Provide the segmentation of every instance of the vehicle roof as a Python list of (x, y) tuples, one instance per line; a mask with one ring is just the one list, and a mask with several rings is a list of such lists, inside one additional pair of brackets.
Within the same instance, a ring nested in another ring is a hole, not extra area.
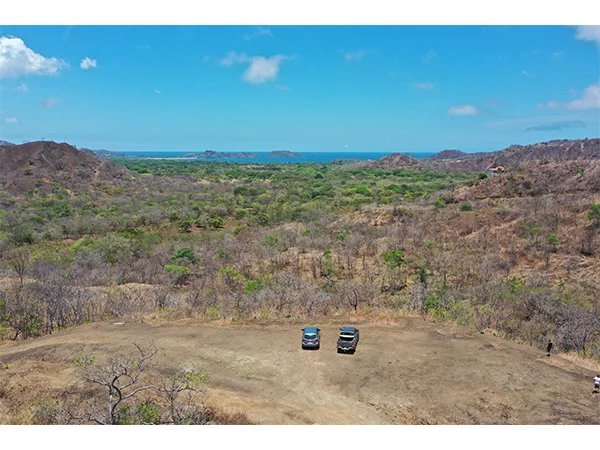
[(349, 327), (350, 326), (346, 327), (342, 327), (341, 326), (340, 331), (348, 331), (353, 332), (358, 331), (358, 328), (354, 327)]
[(304, 330), (305, 333), (316, 333), (318, 329), (317, 327), (305, 327)]

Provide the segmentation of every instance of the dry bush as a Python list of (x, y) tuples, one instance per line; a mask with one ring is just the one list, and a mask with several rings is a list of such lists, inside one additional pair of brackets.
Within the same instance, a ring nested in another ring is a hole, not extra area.
[(104, 316), (107, 317), (121, 319), (139, 319), (154, 309), (154, 303), (152, 297), (147, 292), (135, 287), (123, 287), (113, 289), (107, 293)]
[(218, 425), (253, 425), (254, 423), (249, 418), (246, 414), (239, 412), (232, 413), (222, 412), (213, 412), (211, 423)]
[(208, 376), (198, 368), (176, 370), (165, 374), (151, 373), (152, 361), (158, 350), (153, 347), (142, 347), (135, 344), (137, 352), (130, 355), (113, 357), (104, 362), (97, 362), (93, 356), (84, 356), (76, 358), (76, 364), (80, 367), (82, 384), (75, 389), (63, 392), (58, 398), (41, 400), (31, 407), (31, 422), (38, 424), (104, 424), (108, 425), (127, 424), (169, 424), (184, 425), (227, 424), (252, 424), (245, 414), (224, 412), (205, 405), (203, 395), (203, 386)]

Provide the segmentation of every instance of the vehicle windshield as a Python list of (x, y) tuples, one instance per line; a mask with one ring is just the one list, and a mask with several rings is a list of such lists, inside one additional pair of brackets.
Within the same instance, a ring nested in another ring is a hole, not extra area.
[(352, 341), (354, 337), (352, 336), (345, 336), (341, 335), (339, 338), (339, 340), (346, 341)]
[(311, 340), (316, 339), (317, 337), (317, 335), (315, 334), (304, 334), (304, 339)]

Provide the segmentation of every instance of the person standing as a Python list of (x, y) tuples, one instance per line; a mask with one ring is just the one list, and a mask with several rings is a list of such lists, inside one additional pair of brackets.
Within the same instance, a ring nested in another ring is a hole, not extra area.
[(550, 340), (549, 340), (546, 348), (546, 352), (548, 357), (550, 356), (551, 351), (553, 347), (553, 342)]

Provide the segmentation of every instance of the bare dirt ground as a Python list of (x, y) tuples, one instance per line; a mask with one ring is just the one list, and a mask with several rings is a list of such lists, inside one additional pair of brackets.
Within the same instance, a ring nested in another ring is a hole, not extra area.
[(599, 368), (592, 362), (561, 355), (547, 357), (537, 349), (445, 323), (441, 324), (406, 317), (389, 324), (362, 322), (347, 323), (361, 327), (361, 339), (355, 355), (336, 354), (337, 329), (343, 323), (333, 322), (322, 324), (322, 343), (319, 351), (307, 351), (300, 348), (300, 324), (273, 325), (204, 323), (192, 320), (164, 323), (88, 324), (34, 340), (0, 343), (0, 360), (10, 367), (0, 371), (0, 423), (25, 422), (30, 404), (62, 391), (77, 380), (78, 372), (72, 360), (83, 354), (95, 355), (99, 359), (111, 355), (133, 353), (133, 343), (154, 344), (161, 350), (154, 360), (159, 368), (199, 366), (208, 371), (207, 401), (228, 412), (245, 412), (253, 422), (266, 424), (600, 424), (600, 396), (592, 396), (592, 379)]

